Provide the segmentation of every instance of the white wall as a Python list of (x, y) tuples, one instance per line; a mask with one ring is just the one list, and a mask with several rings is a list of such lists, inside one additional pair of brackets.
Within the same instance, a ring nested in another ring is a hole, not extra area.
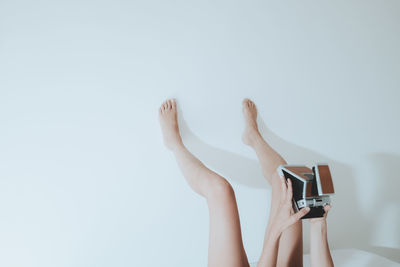
[(261, 1), (49, 1), (0, 0), (0, 266), (205, 266), (207, 258), (208, 216), (205, 201), (193, 193), (185, 183), (171, 155), (163, 146), (157, 118), (157, 108), (166, 97), (178, 98), (184, 142), (211, 167), (231, 180), (236, 191), (240, 211), (245, 244), (250, 260), (256, 260), (260, 252), (268, 214), (270, 192), (262, 177), (255, 154), (239, 140), (243, 127), (241, 99), (248, 96), (258, 104), (264, 137), (291, 163), (328, 162), (332, 168), (337, 192), (329, 218), (330, 240), (333, 248), (356, 248), (371, 251), (400, 262), (400, 203), (398, 167), (400, 163), (400, 105), (400, 1), (285, 1), (276, 3)]

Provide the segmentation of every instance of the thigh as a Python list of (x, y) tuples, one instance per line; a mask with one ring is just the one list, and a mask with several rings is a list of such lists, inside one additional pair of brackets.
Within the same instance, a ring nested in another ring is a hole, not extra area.
[(210, 220), (209, 245), (209, 253), (208, 265), (211, 267), (240, 267), (249, 266), (246, 254), (243, 246), (239, 215), (235, 195), (231, 186), (224, 178), (220, 177), (221, 179), (213, 186), (212, 193), (207, 198), (207, 203), (209, 208)]

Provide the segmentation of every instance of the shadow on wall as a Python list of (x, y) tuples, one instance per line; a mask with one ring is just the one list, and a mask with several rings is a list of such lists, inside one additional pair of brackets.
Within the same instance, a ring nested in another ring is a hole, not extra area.
[[(330, 165), (336, 193), (333, 200), (333, 208), (329, 217), (330, 243), (333, 248), (355, 248), (365, 250), (382, 256), (400, 263), (400, 249), (394, 248), (368, 246), (375, 229), (376, 221), (382, 219), (379, 215), (380, 207), (392, 203), (396, 212), (394, 225), (400, 225), (400, 216), (398, 207), (400, 206), (400, 194), (398, 194), (398, 180), (392, 175), (396, 174), (397, 166), (400, 166), (400, 156), (384, 154), (375, 154), (371, 156), (371, 163), (378, 169), (380, 183), (380, 187), (376, 189), (373, 206), (369, 214), (363, 214), (360, 209), (359, 192), (356, 187), (355, 178), (351, 167), (341, 162), (331, 160), (325, 156), (300, 146), (285, 141), (270, 131), (262, 120), (258, 118), (259, 129), (266, 141), (286, 159), (289, 164), (305, 164), (310, 166), (316, 163), (326, 163)], [(181, 110), (179, 110), (179, 123), (182, 136), (190, 150), (208, 166), (216, 172), (238, 183), (255, 188), (265, 188), (269, 186), (262, 174), (258, 161), (208, 145), (201, 140), (191, 132), (183, 118)], [(396, 236), (400, 239), (400, 233), (396, 232)], [(308, 237), (307, 230), (303, 235)], [(306, 243), (304, 247), (310, 247)]]
[[(373, 168), (373, 177), (378, 180), (376, 183), (376, 194), (370, 210), (374, 215), (368, 220), (370, 233), (375, 229), (379, 238), (379, 231), (376, 231), (376, 225), (382, 225), (381, 221), (389, 220), (389, 224), (384, 223), (383, 225), (388, 225), (389, 229), (393, 231), (390, 236), (397, 238), (395, 245), (400, 246), (400, 195), (398, 190), (400, 186), (400, 178), (398, 174), (398, 169), (400, 165), (400, 155), (384, 153), (373, 153), (368, 158), (368, 162)], [(400, 249), (377, 246), (371, 247), (364, 246), (364, 250), (373, 252), (400, 263)]]

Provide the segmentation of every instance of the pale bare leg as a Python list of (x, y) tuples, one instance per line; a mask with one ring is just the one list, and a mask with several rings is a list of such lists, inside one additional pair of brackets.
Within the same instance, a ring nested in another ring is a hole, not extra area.
[[(280, 187), (280, 182), (277, 170), (278, 166), (282, 164), (286, 164), (285, 160), (264, 140), (259, 132), (256, 120), (257, 116), (257, 110), (255, 105), (250, 99), (243, 99), (243, 112), (246, 124), (245, 130), (242, 137), (243, 142), (253, 148), (257, 155), (262, 168), (263, 174), (270, 184), (272, 188), (271, 206), (270, 213), (270, 218), (274, 217), (277, 211), (281, 192)], [(303, 266), (302, 231), (302, 222), (299, 221), (285, 231), (281, 236), (279, 243), (277, 266)], [(269, 220), (266, 232), (266, 237), (270, 230), (270, 224), (271, 220)]]
[(205, 197), (208, 205), (210, 220), (210, 224), (208, 260), (208, 266), (215, 267), (240, 267), (249, 266), (246, 254), (243, 246), (239, 216), (234, 192), (231, 186), (227, 180), (209, 169), (191, 153), (187, 150), (182, 141), (179, 131), (177, 119), (177, 112), (175, 100), (166, 100), (159, 109), (159, 117), (165, 143), (166, 147), (173, 151), (178, 165), (190, 187), (197, 193)]

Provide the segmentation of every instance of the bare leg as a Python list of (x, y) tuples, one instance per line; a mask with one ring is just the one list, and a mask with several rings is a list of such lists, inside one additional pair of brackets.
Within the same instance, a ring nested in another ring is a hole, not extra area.
[[(281, 193), (279, 176), (276, 170), (280, 164), (286, 164), (285, 160), (264, 140), (259, 132), (256, 120), (257, 116), (257, 110), (255, 105), (250, 99), (245, 99), (243, 102), (243, 111), (246, 123), (246, 127), (242, 137), (244, 143), (248, 145), (254, 149), (257, 155), (262, 168), (262, 171), (265, 177), (269, 182), (272, 188), (271, 206), (270, 213), (270, 218), (274, 217), (279, 206), (280, 195)], [(303, 266), (302, 231), (302, 222), (299, 221), (285, 231), (280, 238), (277, 263), (277, 266)], [(269, 220), (265, 236), (269, 234), (271, 220)]]
[(177, 112), (175, 100), (166, 100), (159, 109), (159, 117), (165, 144), (174, 154), (179, 167), (190, 187), (197, 193), (203, 196), (207, 201), (210, 218), (210, 226), (208, 266), (214, 267), (240, 267), (249, 266), (246, 254), (243, 246), (239, 216), (234, 192), (231, 186), (227, 180), (209, 169), (191, 153), (187, 150), (182, 141), (179, 131), (177, 120)]

